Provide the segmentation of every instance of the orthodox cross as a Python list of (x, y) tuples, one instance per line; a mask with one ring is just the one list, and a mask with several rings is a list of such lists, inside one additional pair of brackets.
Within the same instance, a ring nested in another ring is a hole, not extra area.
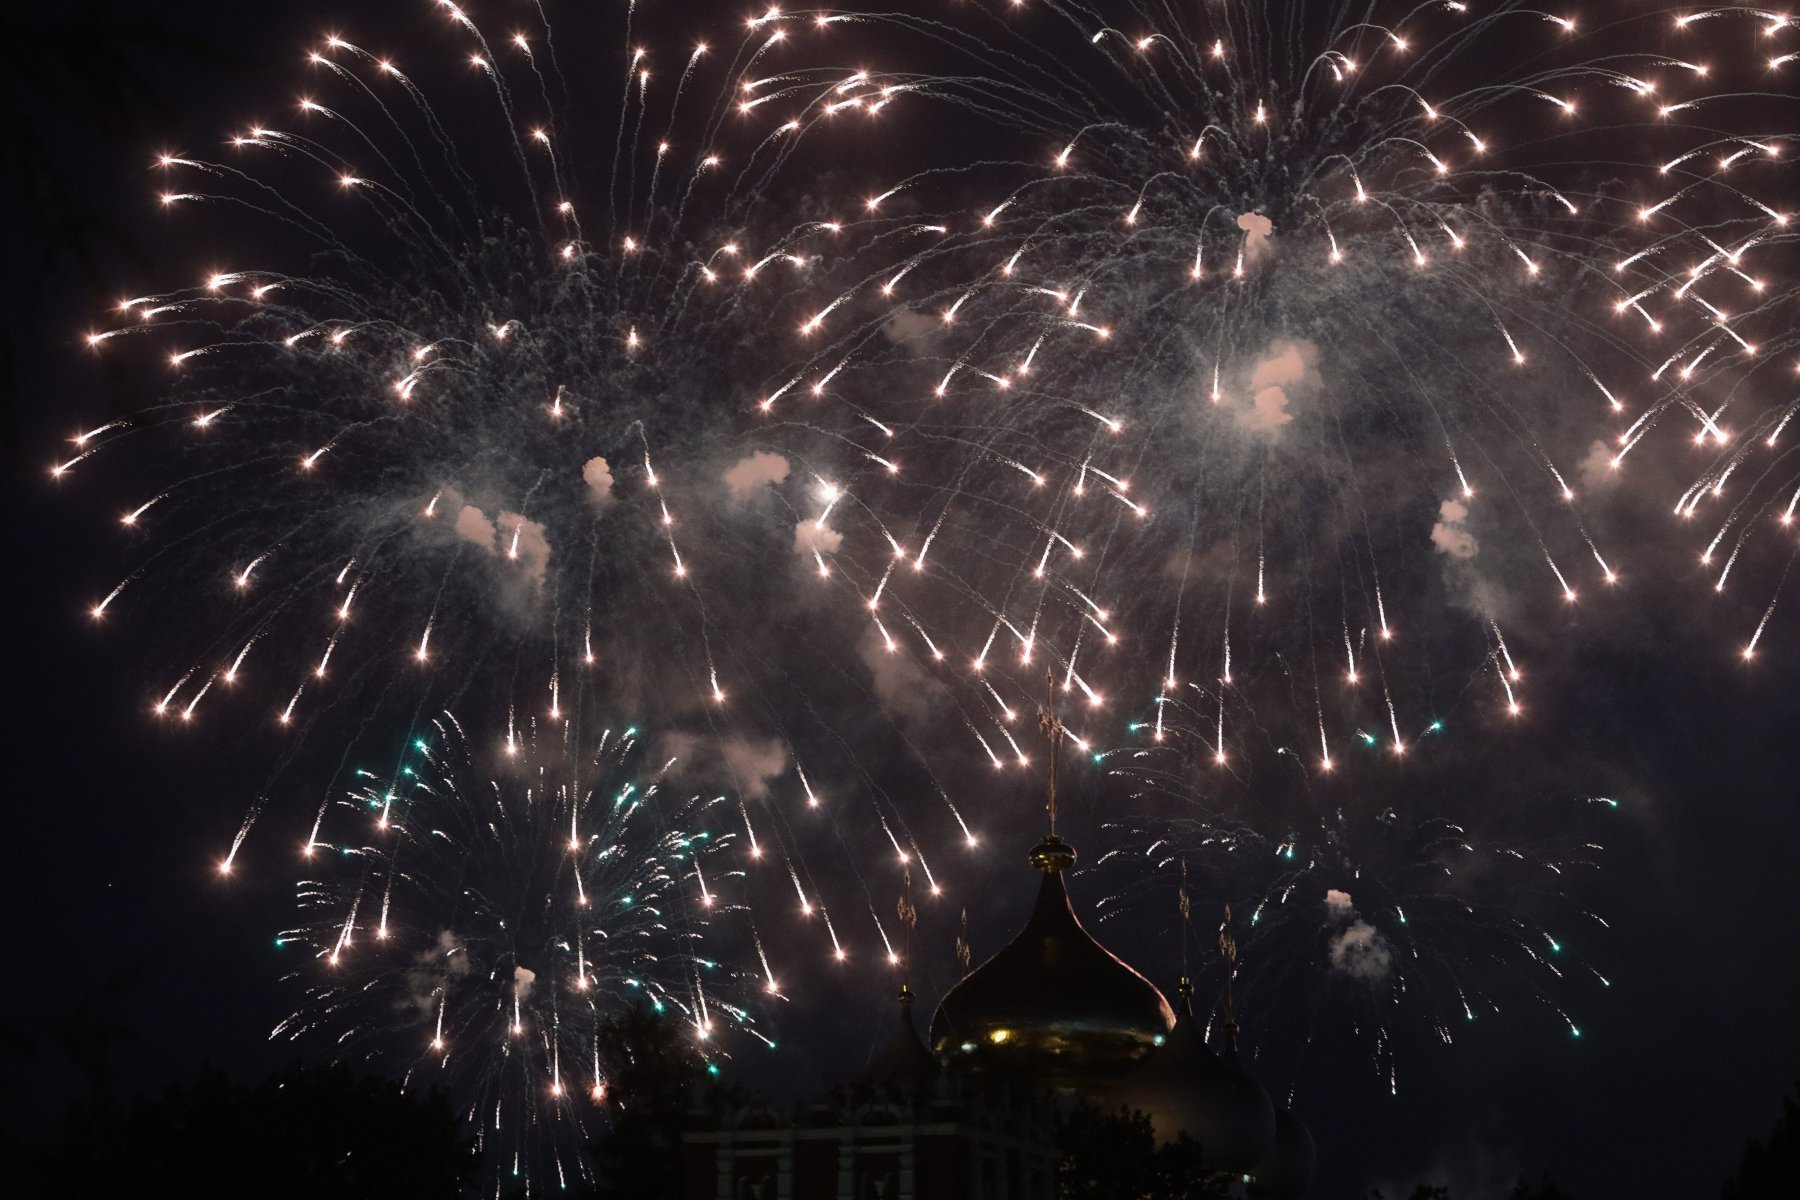
[(1180, 882), (1178, 894), (1178, 907), (1181, 924), (1179, 935), (1181, 972), (1179, 988), (1185, 997), (1192, 989), (1188, 972), (1188, 942), (1191, 929), (1191, 908), (1188, 887), (1186, 862), (1183, 858), (1180, 863)]
[(911, 1001), (910, 979), (910, 961), (914, 929), (918, 915), (911, 899), (911, 886), (910, 863), (903, 861), (903, 875), (901, 895), (897, 907), (897, 913), (903, 928), (903, 940), (900, 963), (902, 974), (901, 996), (903, 1003)]
[(1040, 728), (1049, 744), (1046, 805), (1050, 835), (1054, 838), (1056, 829), (1056, 768), (1060, 745), (1066, 729), (1055, 712), (1055, 687), (1053, 673), (1046, 670), (1046, 704), (1039, 709), (1039, 720)]
[(1234, 977), (1238, 946), (1231, 929), (1231, 905), (1225, 904), (1219, 936), (1219, 947), (1226, 964), (1226, 980), (1225, 999), (1226, 1031), (1229, 1036), (1235, 1036), (1238, 1028), (1233, 1009), (1232, 985)]

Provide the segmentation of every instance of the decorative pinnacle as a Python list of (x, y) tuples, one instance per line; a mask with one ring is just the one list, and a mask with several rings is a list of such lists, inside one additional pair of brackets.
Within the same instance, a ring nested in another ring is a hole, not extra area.
[(1224, 1031), (1229, 1043), (1235, 1048), (1235, 1039), (1240, 1027), (1235, 1018), (1232, 987), (1235, 973), (1238, 946), (1231, 929), (1232, 915), (1230, 905), (1225, 904), (1219, 936), (1220, 952), (1226, 963), (1225, 1012)]
[(913, 994), (909, 986), (910, 966), (914, 931), (917, 920), (917, 911), (911, 899), (911, 885), (910, 864), (903, 862), (903, 875), (901, 895), (897, 905), (897, 914), (904, 930), (900, 964), (902, 977), (899, 999), (903, 1006), (912, 1003)]
[(1192, 987), (1188, 982), (1188, 941), (1191, 930), (1191, 906), (1187, 883), (1187, 865), (1184, 858), (1180, 863), (1180, 884), (1178, 894), (1178, 906), (1181, 924), (1178, 936), (1180, 948), (1181, 976), (1182, 984), (1189, 988), (1183, 995), (1191, 994)]
[(1076, 855), (1073, 847), (1052, 834), (1031, 849), (1029, 859), (1032, 866), (1047, 873), (1063, 871), (1073, 865)]
[[(1066, 730), (1055, 711), (1054, 684), (1054, 675), (1047, 668), (1046, 675), (1046, 704), (1039, 709), (1039, 723), (1049, 745), (1046, 802), (1049, 832), (1046, 844), (1056, 841), (1056, 767), (1061, 742)], [(1032, 860), (1036, 865), (1036, 851)]]

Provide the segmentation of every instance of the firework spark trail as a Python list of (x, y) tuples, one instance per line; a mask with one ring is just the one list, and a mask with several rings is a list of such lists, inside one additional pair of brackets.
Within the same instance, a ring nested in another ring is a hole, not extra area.
[[(856, 504), (839, 509), (829, 585), (904, 612), (921, 638), (876, 637), (961, 709), (963, 739), (997, 768), (1024, 759), (1004, 717), (1035, 701), (1046, 659), (1067, 691), (1155, 705), (1131, 730), (1225, 788), (1269, 752), (1342, 780), (1348, 746), (1379, 747), (1396, 770), (1419, 759), (1440, 729), (1429, 662), (1458, 661), (1508, 719), (1520, 716), (1537, 614), (1598, 603), (1633, 562), (1609, 545), (1597, 505), (1605, 488), (1668, 486), (1664, 431), (1692, 435), (1703, 464), (1674, 507), (1683, 518), (1726, 506), (1704, 532), (1735, 583), (1788, 538), (1800, 482), (1782, 439), (1795, 408), (1796, 241), (1790, 213), (1796, 109), (1763, 75), (1790, 64), (1795, 21), (1742, 9), (1646, 11), (1591, 24), (1508, 6), (1377, 4), (1352, 20), (1290, 9), (1276, 37), (1266, 12), (1247, 4), (1096, 6), (1061, 0), (1042, 5), (897, 6), (857, 19), (882, 33), (858, 86), (920, 129), (953, 118), (958, 137), (930, 139), (916, 171), (873, 163), (874, 180), (815, 229), (762, 251), (807, 259), (818, 282), (772, 320), (795, 358), (765, 385), (760, 412), (777, 444), (801, 446)], [(1378, 836), (1340, 845), (1335, 819), (1381, 827), (1361, 798), (1339, 819), (1321, 800), (1282, 819), (1238, 792), (1207, 835), (1272, 846), (1322, 879), (1320, 864), (1400, 897), (1367, 918), (1395, 945), (1421, 945), (1432, 902), (1411, 890), (1428, 852), (1388, 879)], [(1418, 849), (1560, 863), (1423, 808), (1405, 828)], [(1433, 1022), (1483, 1009), (1483, 986), (1446, 967), (1433, 985)], [(1515, 959), (1556, 971), (1530, 921), (1495, 913), (1489, 930)], [(784, 131), (808, 112), (769, 90), (746, 111)], [(1393, 1037), (1377, 1019), (1377, 1068), (1393, 1083)], [(1247, 907), (1275, 914), (1298, 885), (1289, 880)], [(1442, 920), (1439, 948), (1488, 919)], [(1780, 581), (1746, 648), (1751, 658), (1769, 628)], [(863, 464), (905, 462), (900, 483)], [(1641, 161), (1616, 162), (1621, 146), (1651, 147)]]
[(298, 884), (304, 923), (279, 935), (276, 945), (310, 949), (315, 960), (295, 972), (309, 988), (306, 1003), (274, 1030), (278, 1037), (326, 1036), (450, 1090), (467, 1110), (494, 1114), (474, 1131), (492, 1161), (545, 1162), (591, 1179), (585, 1144), (614, 1066), (608, 1028), (638, 1004), (686, 1024), (697, 1053), (712, 1061), (731, 1052), (718, 1019), (734, 1024), (750, 1020), (739, 999), (773, 970), (757, 942), (761, 968), (742, 971), (712, 959), (711, 933), (742, 905), (706, 883), (705, 864), (730, 860), (733, 837), (723, 799), (681, 798), (668, 776), (672, 762), (643, 761), (638, 729), (607, 730), (589, 750), (565, 722), (530, 730), (516, 757), (473, 743), (453, 716), (444, 713), (412, 736), (388, 773), (356, 772), (356, 785), (328, 804), (309, 854), (317, 877)]
[[(96, 621), (118, 622), (140, 595), (147, 614), (176, 598), (166, 641), (174, 661), (153, 707), (193, 725), (233, 720), (260, 702), (286, 737), (279, 759), (350, 711), (365, 729), (381, 710), (413, 717), (452, 700), (512, 751), (534, 715), (581, 723), (592, 695), (628, 689), (661, 727), (703, 728), (723, 759), (771, 744), (796, 762), (791, 698), (757, 672), (791, 564), (746, 531), (768, 515), (738, 495), (728, 473), (750, 452), (729, 402), (773, 296), (807, 294), (810, 261), (761, 209), (797, 143), (837, 106), (880, 102), (864, 73), (787, 64), (786, 23), (764, 18), (736, 48), (683, 45), (680, 71), (660, 72), (657, 53), (626, 36), (615, 169), (596, 181), (565, 150), (569, 132), (551, 98), (571, 91), (549, 52), (549, 27), (491, 31), (485, 13), (440, 3), (449, 54), (405, 64), (336, 33), (310, 52), (308, 86), (286, 118), (234, 131), (222, 156), (163, 154), (164, 208), (235, 205), (274, 228), (248, 260), (208, 270), (194, 286), (122, 300), (109, 328), (89, 335), (95, 353), (130, 354), (155, 339), (170, 398), (136, 417), (81, 432), (54, 475), (74, 484), (130, 452), (173, 478), (122, 508), (118, 526), (152, 550), (89, 610)], [(747, 850), (794, 870), (807, 832), (776, 811), (786, 794), (764, 774), (740, 776)], [(804, 120), (778, 139), (738, 111), (746, 85), (779, 68), (773, 102)], [(821, 570), (835, 558), (833, 521), (868, 507), (846, 489), (809, 521), (807, 549)], [(872, 814), (924, 864), (913, 830), (922, 815), (876, 798)], [(795, 789), (863, 771), (847, 745)], [(956, 838), (973, 841), (957, 807), (940, 787), (932, 808)], [(232, 863), (266, 807), (260, 800), (231, 840)], [(898, 617), (930, 645), (927, 615), (900, 604)], [(872, 452), (862, 458), (893, 477), (901, 462)], [(509, 169), (476, 169), (498, 146)], [(767, 252), (740, 253), (752, 228)]]
[[(1608, 926), (1575, 897), (1573, 880), (1598, 867), (1604, 851), (1587, 819), (1596, 805), (1612, 813), (1618, 802), (1535, 793), (1532, 782), (1516, 775), (1503, 785), (1470, 787), (1464, 752), (1433, 754), (1422, 743), (1445, 736), (1441, 720), (1421, 732), (1419, 752), (1402, 761), (1378, 753), (1344, 760), (1329, 780), (1305, 769), (1299, 754), (1284, 747), (1239, 761), (1241, 776), (1211, 771), (1211, 712), (1176, 698), (1169, 703), (1167, 743), (1120, 759), (1110, 770), (1141, 797), (1176, 803), (1175, 816), (1126, 820), (1119, 827), (1125, 847), (1108, 853), (1098, 866), (1113, 891), (1101, 902), (1104, 915), (1159, 920), (1180, 871), (1196, 872), (1210, 897), (1249, 917), (1236, 926), (1245, 951), (1237, 996), (1273, 1071), (1303, 1076), (1316, 1055), (1335, 1046), (1366, 1057), (1390, 1089), (1402, 1078), (1401, 1046), (1423, 1040), (1449, 1043), (1468, 1022), (1524, 1004), (1541, 1008), (1580, 1037), (1568, 1007), (1593, 1000), (1571, 972), (1611, 985), (1586, 959), (1594, 947), (1570, 948)], [(1222, 991), (1215, 963), (1201, 969)]]
[[(1700, 442), (1735, 457), (1776, 441), (1795, 405), (1785, 355), (1796, 347), (1794, 233), (1777, 200), (1792, 177), (1789, 134), (1719, 134), (1718, 120), (1793, 125), (1796, 112), (1716, 67), (1748, 34), (1764, 51), (1797, 34), (1793, 20), (1703, 23), (1643, 12), (1598, 31), (1509, 9), (1380, 7), (1361, 25), (1295, 17), (1290, 39), (1261, 39), (1256, 16), (1233, 3), (1180, 13), (1145, 4), (1106, 13), (1072, 2), (1010, 15), (1004, 30), (969, 13), (898, 11), (860, 18), (883, 29), (882, 65), (860, 80), (921, 122), (955, 111), (983, 128), (926, 150), (924, 171), (885, 182), (798, 252), (820, 264), (817, 297), (794, 324), (801, 361), (767, 395), (809, 391), (822, 399), (795, 428), (913, 464), (899, 487), (870, 472), (835, 474), (889, 540), (924, 531), (910, 576), (875, 575), (866, 526), (846, 519), (836, 563), (915, 615), (933, 648), (980, 645), (974, 674), (918, 660), (951, 690), (974, 689), (1006, 710), (1033, 695), (1032, 677), (989, 655), (1002, 628), (1055, 661), (1072, 691), (1081, 624), (1057, 593), (1100, 597), (1123, 649), (1083, 667), (1103, 695), (1141, 695), (1142, 646), (1169, 638), (1166, 678), (1195, 671), (1180, 628), (1227, 630), (1237, 571), (1193, 573), (1174, 545), (1235, 563), (1255, 554), (1255, 607), (1315, 613), (1297, 624), (1259, 613), (1241, 635), (1254, 654), (1306, 661), (1338, 625), (1378, 631), (1373, 648), (1349, 648), (1351, 681), (1371, 653), (1383, 689), (1326, 702), (1323, 717), (1340, 730), (1381, 719), (1401, 749), (1415, 654), (1398, 636), (1440, 572), (1457, 577), (1485, 612), (1503, 575), (1509, 607), (1584, 597), (1572, 555), (1593, 561), (1603, 588), (1620, 572), (1581, 509), (1593, 444), (1612, 444), (1607, 483), (1651, 426), (1691, 413)], [(1719, 525), (1714, 545), (1741, 520), (1751, 545), (1789, 496), (1793, 474), (1772, 469)], [(1646, 123), (1657, 128), (1654, 156), (1592, 172), (1559, 165)], [(1682, 497), (1683, 516), (1723, 495), (1742, 458), (1727, 457)], [(1598, 389), (1606, 409), (1573, 418), (1560, 394)], [(1483, 51), (1527, 38), (1535, 55), (1529, 75), (1511, 75), (1515, 54)], [(1095, 474), (1141, 526), (1092, 501)], [(1762, 405), (1743, 431), (1727, 431), (1725, 415)], [(1673, 29), (1693, 46), (1672, 59), (1662, 44)], [(1177, 594), (1140, 580), (1182, 577)]]

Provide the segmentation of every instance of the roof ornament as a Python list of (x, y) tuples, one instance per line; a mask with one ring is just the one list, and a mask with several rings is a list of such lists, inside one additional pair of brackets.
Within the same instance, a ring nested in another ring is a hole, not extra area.
[(1240, 1027), (1235, 1017), (1233, 1001), (1233, 984), (1236, 968), (1238, 945), (1231, 928), (1232, 915), (1229, 903), (1224, 906), (1219, 935), (1219, 947), (1226, 966), (1224, 1003), (1225, 1007), (1225, 1019), (1224, 1030), (1228, 1047), (1235, 1051), (1237, 1037)]
[(1046, 804), (1050, 840), (1056, 839), (1056, 770), (1060, 747), (1066, 729), (1055, 712), (1054, 675), (1047, 669), (1046, 674), (1046, 702), (1039, 710), (1039, 725), (1049, 745)]
[(1030, 851), (1029, 860), (1033, 866), (1047, 873), (1061, 872), (1073, 864), (1075, 857), (1074, 849), (1056, 835), (1057, 812), (1056, 771), (1060, 747), (1066, 729), (1055, 711), (1055, 686), (1053, 673), (1046, 670), (1046, 702), (1039, 710), (1039, 725), (1049, 745), (1045, 807), (1048, 823), (1048, 835)]
[(1189, 973), (1188, 962), (1188, 944), (1191, 933), (1191, 903), (1187, 875), (1187, 863), (1183, 858), (1180, 862), (1180, 883), (1178, 893), (1178, 908), (1181, 924), (1179, 932), (1180, 960), (1181, 967), (1177, 990), (1183, 1010), (1188, 1008), (1194, 989)]
[(910, 986), (910, 965), (912, 956), (914, 932), (917, 921), (917, 913), (911, 897), (911, 885), (910, 862), (903, 857), (902, 862), (903, 877), (901, 894), (897, 906), (897, 914), (903, 928), (900, 964), (902, 978), (898, 999), (901, 1006), (910, 1006), (915, 996)]

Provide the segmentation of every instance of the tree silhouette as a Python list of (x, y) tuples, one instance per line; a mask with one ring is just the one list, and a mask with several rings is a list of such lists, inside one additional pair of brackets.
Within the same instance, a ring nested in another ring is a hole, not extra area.
[(1751, 1140), (1745, 1145), (1738, 1173), (1721, 1187), (1721, 1200), (1793, 1200), (1800, 1195), (1800, 1084), (1796, 1084), (1793, 1092), (1782, 1100), (1783, 1112), (1765, 1141)]
[(389, 1080), (355, 1075), (344, 1067), (313, 1068), (294, 1066), (247, 1090), (216, 1070), (206, 1070), (195, 1084), (172, 1087), (160, 1096), (121, 1108), (98, 1105), (76, 1111), (63, 1141), (37, 1157), (22, 1194), (59, 1200), (109, 1200), (124, 1195), (182, 1196), (192, 1200), (384, 1200), (397, 1196), (454, 1200), (476, 1163), (471, 1147), (460, 1139), (455, 1118), (441, 1093), (421, 1098)]
[(672, 1200), (680, 1194), (680, 1137), (699, 1086), (707, 1077), (706, 1066), (687, 1026), (640, 1004), (602, 1026), (598, 1033), (600, 1062), (607, 1064), (607, 1104), (610, 1126), (591, 1146), (601, 1196), (633, 1200)]
[(1058, 1146), (1064, 1157), (1058, 1169), (1058, 1196), (1066, 1200), (1211, 1200), (1228, 1196), (1225, 1183), (1203, 1167), (1200, 1144), (1184, 1133), (1178, 1142), (1159, 1145), (1150, 1119), (1141, 1112), (1105, 1112), (1085, 1104), (1068, 1115), (1058, 1129)]

